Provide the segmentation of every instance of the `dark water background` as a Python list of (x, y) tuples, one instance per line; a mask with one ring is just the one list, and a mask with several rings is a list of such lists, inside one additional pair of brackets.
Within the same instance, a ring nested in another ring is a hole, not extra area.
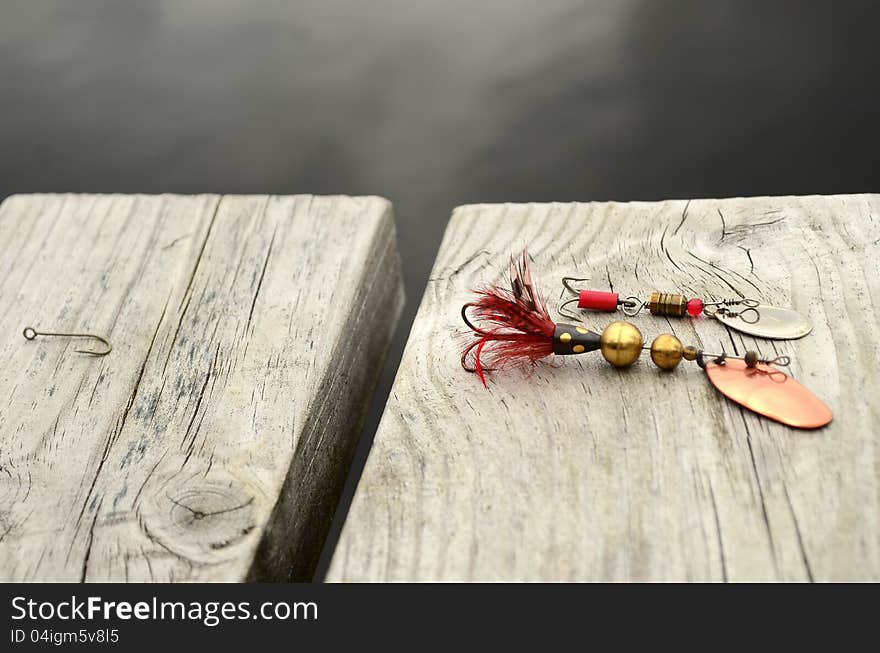
[(481, 201), (618, 200), (878, 191), (879, 86), (877, 40), (880, 3), (723, 0), (472, 0), (422, 1), (140, 0), (2, 0), (0, 10), (0, 196), (32, 191), (379, 194), (394, 201), (409, 303), (354, 465), (318, 577), (325, 567), (367, 453), (410, 324), (451, 209), (458, 204)]

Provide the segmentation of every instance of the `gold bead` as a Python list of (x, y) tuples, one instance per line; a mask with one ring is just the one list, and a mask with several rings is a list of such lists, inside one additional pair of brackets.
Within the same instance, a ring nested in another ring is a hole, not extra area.
[(643, 344), (643, 338), (638, 328), (628, 322), (616, 321), (607, 326), (600, 337), (600, 347), (603, 357), (611, 364), (617, 367), (625, 367), (631, 365), (639, 358)]
[(660, 369), (667, 370), (673, 370), (681, 361), (683, 354), (682, 344), (678, 338), (671, 334), (661, 334), (652, 342), (650, 351), (651, 359)]
[(690, 361), (696, 360), (700, 350), (696, 347), (691, 345), (684, 347), (683, 352), (683, 359)]

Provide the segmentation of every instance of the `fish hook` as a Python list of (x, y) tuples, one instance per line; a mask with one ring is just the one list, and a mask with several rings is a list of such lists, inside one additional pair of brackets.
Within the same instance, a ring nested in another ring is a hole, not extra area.
[(99, 335), (93, 334), (50, 332), (40, 332), (29, 326), (24, 328), (23, 335), (27, 340), (34, 340), (37, 336), (50, 337), (87, 338), (99, 341), (107, 348), (103, 351), (98, 351), (83, 349), (76, 349), (75, 352), (98, 357), (104, 356), (112, 352), (112, 345), (107, 339)]

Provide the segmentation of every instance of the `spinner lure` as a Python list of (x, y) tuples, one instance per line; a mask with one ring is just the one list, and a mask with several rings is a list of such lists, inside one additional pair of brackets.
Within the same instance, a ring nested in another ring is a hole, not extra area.
[(771, 339), (796, 339), (805, 336), (813, 329), (808, 320), (793, 310), (762, 304), (753, 299), (739, 298), (716, 300), (689, 298), (676, 293), (652, 292), (647, 301), (632, 295), (621, 299), (618, 293), (575, 288), (571, 283), (587, 279), (565, 276), (561, 282), (572, 297), (561, 304), (560, 312), (568, 317), (574, 317), (567, 307), (576, 302), (578, 309), (613, 312), (619, 310), (629, 317), (634, 317), (646, 308), (654, 316), (683, 317), (687, 315), (693, 318), (703, 315), (715, 319), (736, 330), (757, 337)]
[(523, 251), (522, 258), (510, 261), (510, 289), (491, 284), (475, 290), (475, 298), (462, 307), (461, 316), (474, 337), (462, 350), (461, 365), (466, 371), (475, 373), (485, 385), (487, 373), (518, 363), (535, 363), (552, 355), (570, 355), (599, 350), (607, 362), (618, 368), (628, 367), (638, 359), (644, 350), (649, 350), (652, 361), (662, 370), (673, 370), (684, 360), (696, 362), (706, 373), (711, 383), (729, 399), (759, 414), (796, 428), (818, 428), (830, 422), (833, 416), (826, 405), (802, 385), (778, 368), (790, 364), (787, 355), (765, 360), (752, 350), (741, 357), (705, 352), (695, 346), (685, 346), (672, 334), (661, 334), (647, 347), (638, 327), (625, 321), (614, 321), (599, 334), (582, 326), (554, 322), (532, 278), (528, 255)]

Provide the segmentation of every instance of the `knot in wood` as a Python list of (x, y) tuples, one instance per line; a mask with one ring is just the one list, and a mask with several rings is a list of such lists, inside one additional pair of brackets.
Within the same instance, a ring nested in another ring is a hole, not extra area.
[(155, 497), (155, 502), (148, 514), (144, 515), (145, 526), (151, 538), (167, 550), (196, 563), (211, 564), (223, 561), (238, 554), (237, 544), (244, 544), (249, 534), (257, 527), (256, 501), (254, 495), (238, 484), (204, 482), (182, 488), (169, 488)]

